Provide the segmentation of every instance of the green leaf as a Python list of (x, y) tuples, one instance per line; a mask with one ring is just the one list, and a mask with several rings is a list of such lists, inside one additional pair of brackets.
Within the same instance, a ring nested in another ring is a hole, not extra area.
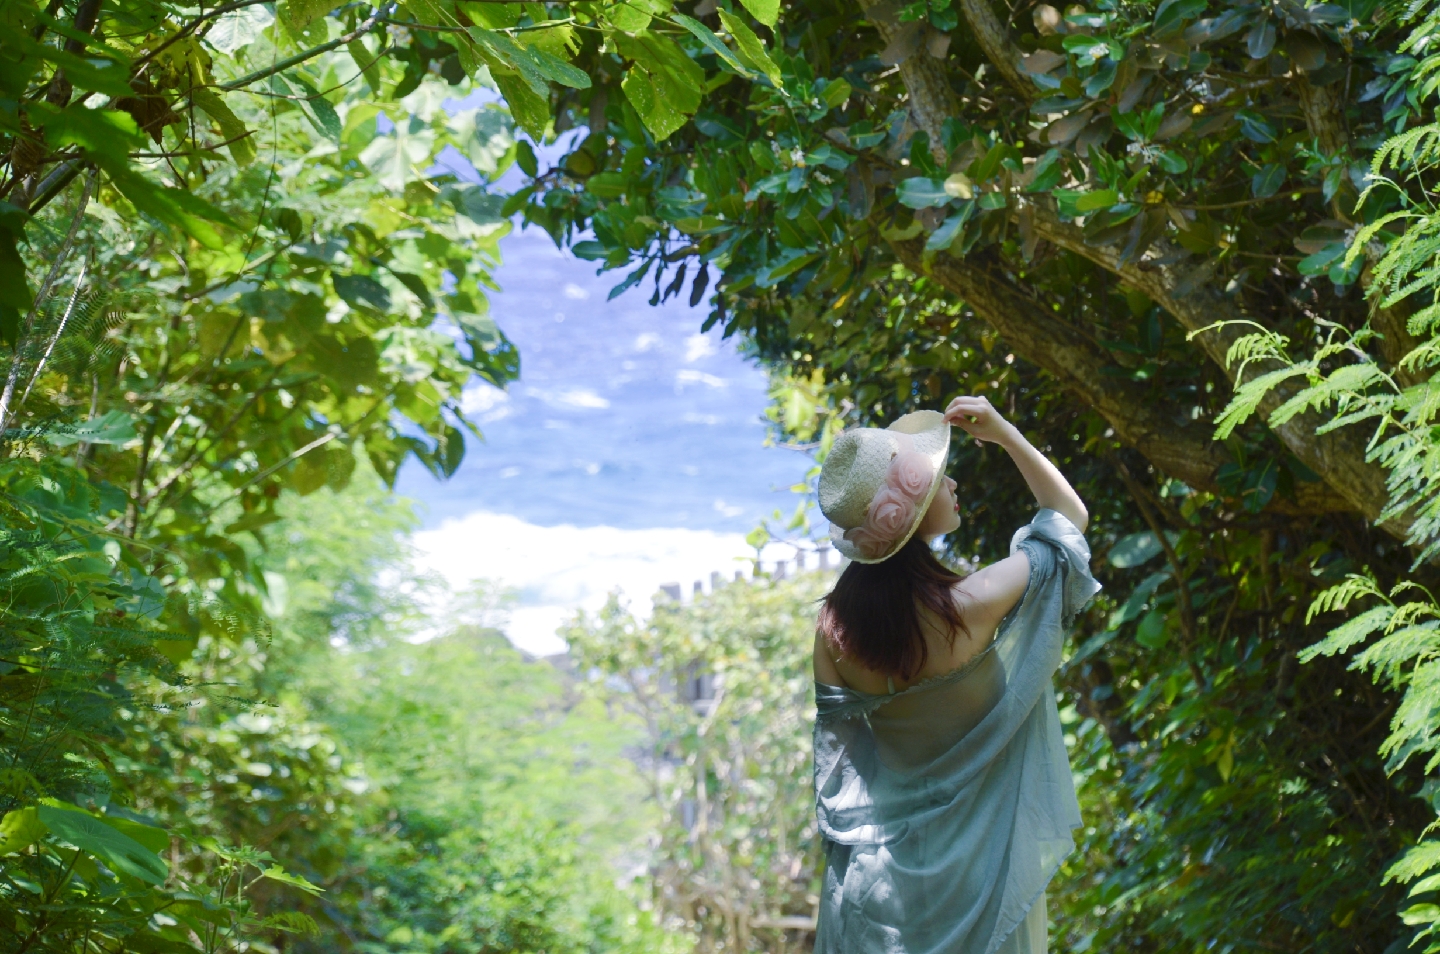
[(1149, 649), (1156, 650), (1162, 649), (1168, 641), (1168, 635), (1165, 625), (1165, 616), (1157, 609), (1152, 609), (1141, 620), (1137, 628), (1136, 641), (1141, 645)]
[(95, 158), (122, 166), (127, 163), (130, 152), (144, 147), (146, 141), (134, 119), (128, 113), (109, 109), (93, 109), (74, 104), (62, 110), (42, 101), (29, 105), (31, 122), (45, 129), (47, 143), (57, 150), (69, 146), (77, 146)]
[(1170, 578), (1167, 570), (1148, 576), (1131, 594), (1123, 606), (1112, 614), (1106, 628), (1114, 629), (1139, 616), (1148, 601), (1160, 584)]
[(382, 87), (382, 79), (379, 67), (380, 56), (369, 51), (362, 40), (358, 38), (347, 43), (347, 51), (355, 62), (373, 93), (378, 94)]
[(1277, 134), (1274, 126), (1266, 118), (1251, 110), (1239, 110), (1235, 115), (1240, 122), (1242, 135), (1254, 142), (1262, 144), (1274, 142)]
[(537, 176), (539, 171), (538, 160), (530, 143), (524, 140), (516, 142), (516, 163), (527, 176), (533, 177)]
[(742, 4), (748, 12), (764, 25), (774, 28), (778, 20), (779, 6), (779, 0), (741, 0)]
[(11, 854), (22, 850), (42, 838), (46, 832), (46, 826), (40, 821), (36, 807), (30, 806), (8, 812), (0, 822), (0, 855)]
[(288, 21), (293, 27), (302, 29), (315, 20), (328, 14), (342, 4), (346, 0), (285, 0), (288, 13)]
[(87, 37), (89, 48), (84, 55), (76, 55), (57, 46), (37, 42), (12, 24), (5, 30), (6, 60), (18, 54), (28, 58), (45, 60), (65, 72), (65, 77), (75, 87), (116, 98), (135, 96), (135, 92), (128, 83), (132, 63), (123, 55), (109, 46), (101, 47), (93, 38)]
[(897, 189), (897, 198), (901, 204), (913, 209), (946, 206), (952, 198), (943, 181), (924, 177), (912, 177), (901, 181)]
[(1115, 567), (1125, 569), (1142, 565), (1161, 553), (1163, 549), (1159, 541), (1151, 531), (1144, 531), (1122, 537), (1111, 549), (1108, 555), (1109, 562)]
[(309, 894), (319, 896), (325, 889), (311, 883), (303, 877), (289, 873), (277, 866), (272, 866), (262, 870), (262, 877), (297, 888)]
[(549, 98), (548, 80), (575, 88), (590, 88), (590, 77), (583, 71), (540, 48), (524, 46), (503, 33), (478, 27), (469, 27), (469, 35), (482, 47), (487, 59), (498, 60), (501, 65), (519, 73), (537, 96)]
[[(783, 88), (783, 78), (780, 68), (770, 57), (763, 42), (743, 20), (723, 8), (718, 11), (722, 24), (734, 39), (741, 55), (749, 65), (767, 77), (772, 85), (777, 88)], [(839, 80), (834, 83), (844, 84), (844, 95), (834, 104), (828, 103), (830, 88), (827, 86), (827, 105), (834, 106), (848, 98), (850, 87), (844, 80)]]
[(156, 854), (160, 855), (170, 847), (170, 835), (165, 829), (114, 815), (99, 816), (100, 821), (126, 835)]
[(284, 78), (278, 74), (271, 78), (272, 88), (285, 95), (298, 96), (295, 101), (315, 129), (328, 139), (338, 143), (342, 132), (342, 125), (338, 115), (332, 104), (307, 80), (297, 73), (291, 73), (288, 82), (299, 88), (300, 93), (296, 94)]
[(137, 437), (132, 420), (127, 413), (117, 410), (112, 410), (99, 417), (47, 434), (46, 439), (52, 446), (63, 447), (81, 443), (116, 446), (126, 444)]
[(244, 124), (233, 112), (221, 97), (208, 88), (197, 86), (191, 89), (192, 102), (219, 124), (223, 138), (230, 141), (227, 148), (235, 162), (242, 166), (247, 165), (255, 159), (256, 151), (253, 138)]
[(1310, 255), (1301, 260), (1297, 267), (1301, 275), (1313, 275), (1327, 272), (1332, 264), (1343, 256), (1348, 249), (1344, 243), (1338, 242), (1328, 246), (1320, 251)]
[(1178, 153), (1168, 150), (1160, 152), (1157, 163), (1169, 174), (1179, 174), (1185, 172), (1189, 166), (1188, 161)]
[[(18, 242), (24, 238), (24, 222), (29, 218), (28, 214), (8, 203), (0, 202), (0, 308), (15, 313), (27, 311), (33, 303), (33, 292), (29, 284), (25, 263), (18, 250)], [(2, 337), (13, 342), (13, 333)]]
[(517, 124), (536, 141), (543, 139), (550, 121), (549, 95), (538, 95), (524, 79), (516, 73), (503, 73), (492, 68), (492, 76)]
[(115, 871), (154, 885), (162, 884), (168, 876), (169, 870), (164, 860), (134, 839), (88, 813), (41, 804), (38, 809), (39, 819), (53, 835), (95, 856)]
[(720, 60), (736, 72), (748, 78), (753, 78), (757, 72), (742, 62), (716, 34), (703, 24), (691, 17), (676, 13), (670, 19), (682, 26), (699, 39), (706, 48), (717, 55)]
[(219, 250), (225, 246), (224, 240), (211, 223), (217, 223), (234, 227), (235, 223), (229, 216), (202, 199), (183, 189), (157, 186), (139, 173), (128, 169), (106, 168), (113, 184), (138, 209), (163, 223), (176, 226), (206, 247)]
[(1207, 5), (1206, 0), (1162, 0), (1156, 11), (1154, 19), (1154, 28), (1157, 33), (1162, 33), (1177, 27), (1184, 21), (1196, 18), (1204, 11)]
[(961, 231), (976, 205), (966, 202), (961, 211), (951, 214), (938, 229), (928, 237), (925, 247), (925, 251), (936, 251), (949, 248)]
[(606, 19), (617, 29), (627, 34), (636, 35), (643, 33), (649, 26), (652, 18), (662, 16), (670, 12), (672, 5), (668, 0), (623, 0), (625, 1), (604, 6), (603, 13)]
[(1286, 171), (1283, 165), (1271, 163), (1262, 167), (1252, 178), (1252, 191), (1256, 198), (1267, 198), (1276, 194), (1285, 181)]
[(1105, 189), (1085, 193), (1079, 196), (1075, 203), (1076, 210), (1082, 213), (1110, 207), (1118, 203), (1118, 196), (1114, 189)]
[(381, 283), (367, 275), (344, 275), (332, 274), (332, 280), (336, 293), (352, 307), (364, 307), (383, 313), (390, 311), (391, 301), (389, 293)]
[(673, 42), (661, 36), (649, 36), (638, 39), (615, 35), (614, 40), (618, 52), (635, 63), (622, 80), (622, 88), (644, 124), (658, 140), (664, 140), (680, 128), (699, 106), (705, 79), (703, 71)]

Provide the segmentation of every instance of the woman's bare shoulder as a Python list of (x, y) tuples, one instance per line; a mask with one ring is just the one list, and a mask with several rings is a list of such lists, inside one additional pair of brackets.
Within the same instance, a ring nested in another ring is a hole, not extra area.
[(849, 686), (841, 675), (830, 653), (829, 648), (823, 636), (817, 631), (814, 644), (813, 659), (814, 677), (816, 682), (827, 685), (843, 687)]
[(955, 598), (968, 627), (973, 635), (992, 634), (1003, 619), (1022, 597), (1029, 582), (1030, 566), (1028, 557), (1022, 550), (968, 576), (954, 587)]

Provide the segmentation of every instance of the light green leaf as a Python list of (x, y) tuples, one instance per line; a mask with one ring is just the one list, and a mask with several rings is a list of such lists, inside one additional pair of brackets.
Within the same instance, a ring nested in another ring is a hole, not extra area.
[(341, 5), (345, 0), (285, 0), (291, 25), (297, 28), (302, 28), (319, 18), (326, 15)]
[(724, 9), (719, 9), (719, 16), (726, 29), (735, 40), (741, 56), (751, 67), (764, 74), (775, 88), (783, 88), (783, 80), (780, 68), (769, 56), (763, 42), (743, 20)]
[(257, 5), (234, 10), (216, 19), (213, 26), (203, 37), (206, 44), (226, 55), (232, 55), (257, 39), (274, 20), (274, 15), (262, 6)]
[(113, 815), (99, 816), (100, 821), (128, 836), (149, 850), (159, 855), (166, 851), (170, 845), (170, 835), (165, 829)]
[(1165, 626), (1165, 617), (1159, 610), (1153, 609), (1141, 619), (1137, 628), (1136, 641), (1141, 645), (1152, 650), (1161, 650), (1169, 639)]
[(295, 97), (294, 101), (315, 129), (330, 140), (338, 143), (342, 132), (342, 124), (335, 109), (314, 86), (298, 73), (292, 73), (287, 80), (278, 74), (271, 78), (272, 89), (281, 94)]
[(74, 103), (63, 110), (41, 101), (29, 105), (28, 109), (32, 123), (45, 129), (47, 143), (57, 150), (69, 146), (77, 146), (93, 156), (123, 165), (128, 161), (128, 152), (144, 147), (146, 141), (136, 122), (128, 113), (107, 109), (91, 109)]
[(221, 97), (208, 88), (196, 86), (191, 89), (192, 101), (220, 126), (222, 136), (229, 141), (228, 148), (234, 161), (239, 165), (247, 165), (254, 160), (256, 153), (254, 142), (243, 122), (237, 117)]
[(741, 0), (743, 6), (759, 21), (765, 25), (773, 28), (778, 21), (779, 5), (779, 0)]
[(42, 838), (46, 832), (46, 826), (40, 821), (36, 807), (31, 806), (8, 812), (0, 822), (0, 855), (15, 853), (20, 851)]
[(1113, 189), (1104, 189), (1083, 194), (1076, 200), (1075, 207), (1080, 213), (1111, 207), (1118, 201), (1118, 194)]
[(289, 873), (277, 866), (272, 866), (262, 870), (262, 876), (267, 879), (295, 887), (312, 895), (318, 895), (324, 893), (324, 889), (311, 883), (303, 877)]
[[(1132, 568), (1142, 565), (1161, 553), (1164, 547), (1150, 530), (1122, 537), (1111, 549), (1108, 555), (1109, 563), (1118, 568)], [(1178, 538), (1177, 534), (1169, 533), (1172, 544)]]
[(638, 35), (644, 32), (650, 25), (652, 17), (664, 16), (672, 10), (672, 4), (667, 0), (624, 0), (604, 7), (604, 16), (615, 28), (627, 34)]
[(359, 156), (360, 161), (375, 173), (380, 184), (391, 192), (400, 192), (419, 171), (418, 167), (429, 159), (435, 134), (425, 125), (403, 120), (395, 124), (391, 134), (378, 137), (362, 150)]
[(680, 128), (699, 106), (705, 79), (703, 71), (673, 42), (661, 36), (649, 36), (638, 39), (615, 35), (614, 40), (618, 52), (635, 63), (622, 80), (622, 88), (644, 124), (658, 140), (663, 140)]
[(741, 75), (753, 78), (756, 72), (742, 62), (717, 35), (702, 23), (688, 16), (677, 14), (670, 17), (673, 21), (684, 27), (699, 39), (705, 46), (719, 57), (722, 62)]
[(530, 85), (516, 72), (501, 72), (492, 68), (492, 78), (504, 98), (511, 115), (519, 126), (536, 141), (543, 139), (550, 121), (550, 116), (548, 95), (537, 95)]

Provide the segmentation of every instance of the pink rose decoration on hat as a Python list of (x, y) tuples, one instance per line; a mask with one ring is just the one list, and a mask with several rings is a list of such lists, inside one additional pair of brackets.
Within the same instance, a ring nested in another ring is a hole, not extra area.
[(925, 455), (913, 451), (899, 454), (892, 461), (886, 480), (887, 485), (900, 491), (912, 500), (917, 502), (923, 498), (929, 489), (932, 479), (931, 463)]
[(863, 525), (844, 532), (844, 536), (866, 559), (881, 559), (910, 531), (915, 522), (918, 507), (925, 500), (933, 481), (932, 465), (927, 456), (913, 451), (903, 450), (892, 460), (885, 482), (873, 498)]
[(849, 542), (867, 559), (880, 559), (885, 555), (890, 546), (892, 541), (877, 536), (869, 532), (862, 527), (857, 527), (844, 532), (843, 539)]
[(915, 500), (901, 490), (887, 483), (874, 497), (862, 528), (877, 536), (893, 541), (903, 535), (908, 529), (915, 515)]

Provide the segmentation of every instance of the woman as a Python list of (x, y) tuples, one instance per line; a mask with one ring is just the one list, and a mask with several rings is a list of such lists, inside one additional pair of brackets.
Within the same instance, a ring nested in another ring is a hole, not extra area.
[[(815, 736), (817, 818), (827, 854), (817, 937), (816, 954), (1044, 954), (1047, 944), (1044, 890), (1063, 857), (1073, 848), (1072, 829), (1081, 823), (1050, 680), (1060, 661), (1063, 630), (1099, 587), (1089, 573), (1085, 506), (1060, 472), (982, 397), (960, 397), (941, 414), (927, 410), (906, 415), (885, 429), (857, 428), (838, 437), (821, 470), (819, 497), (838, 549), (852, 560), (823, 604), (814, 652), (817, 705)], [(944, 475), (951, 424), (1007, 450), (1042, 509), (1013, 539), (1010, 556), (963, 579), (934, 558), (930, 543), (961, 523), (955, 482)]]

